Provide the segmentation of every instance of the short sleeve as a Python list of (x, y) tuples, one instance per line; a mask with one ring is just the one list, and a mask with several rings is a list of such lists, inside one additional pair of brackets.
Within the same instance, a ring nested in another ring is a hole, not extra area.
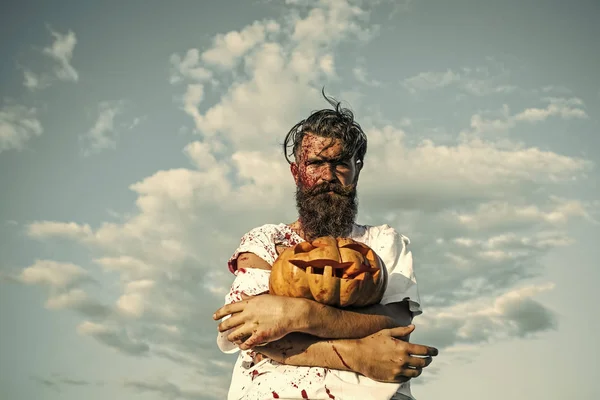
[(229, 270), (233, 273), (237, 270), (237, 259), (240, 254), (248, 252), (253, 253), (272, 265), (277, 258), (277, 254), (275, 244), (273, 238), (277, 233), (276, 226), (272, 225), (264, 225), (250, 231), (243, 236), (238, 247), (228, 261)]
[(414, 316), (422, 314), (417, 282), (413, 268), (413, 263), (412, 252), (407, 248), (411, 241), (405, 236), (400, 234), (387, 225), (383, 225), (372, 246), (383, 261), (387, 268), (388, 272), (388, 283), (386, 291), (381, 301), (381, 304), (386, 304), (408, 300), (409, 308)]
[[(270, 270), (250, 269), (236, 270), (236, 277), (231, 287), (229, 292), (225, 297), (225, 305), (237, 302), (242, 300), (242, 294), (251, 296), (261, 294), (269, 291), (269, 284)], [(228, 340), (227, 337), (231, 330), (223, 332), (219, 332), (217, 338), (217, 344), (220, 350), (226, 353), (234, 353), (240, 349), (236, 345)], [(222, 319), (225, 320), (230, 317), (227, 316)]]

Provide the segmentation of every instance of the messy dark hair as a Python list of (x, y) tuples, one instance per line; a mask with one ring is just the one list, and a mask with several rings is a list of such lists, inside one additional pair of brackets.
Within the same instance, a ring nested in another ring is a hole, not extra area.
[[(317, 111), (313, 111), (309, 117), (296, 124), (288, 133), (285, 138), (283, 145), (283, 149), (286, 160), (291, 164), (292, 162), (290, 158), (292, 155), (296, 159), (305, 134), (310, 133), (321, 137), (341, 139), (342, 145), (342, 158), (351, 158), (354, 154), (357, 160), (362, 164), (367, 150), (367, 137), (358, 123), (354, 121), (354, 115), (350, 110), (341, 106), (341, 102), (337, 101), (333, 98), (326, 95), (323, 87), (322, 94), (325, 99), (335, 109), (324, 109)], [(290, 147), (292, 152), (287, 152)]]

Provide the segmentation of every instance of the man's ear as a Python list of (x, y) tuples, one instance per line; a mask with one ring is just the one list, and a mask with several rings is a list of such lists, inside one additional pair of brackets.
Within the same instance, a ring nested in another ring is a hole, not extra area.
[(361, 160), (357, 160), (356, 165), (355, 179), (354, 177), (355, 184), (358, 182), (359, 176), (363, 166), (364, 166), (364, 164)]
[(357, 160), (356, 162), (357, 172), (360, 172), (361, 171), (363, 166), (364, 166), (364, 162), (361, 160)]
[(291, 163), (290, 164), (290, 170), (297, 186), (298, 183), (298, 175), (299, 175), (297, 163), (293, 162)]

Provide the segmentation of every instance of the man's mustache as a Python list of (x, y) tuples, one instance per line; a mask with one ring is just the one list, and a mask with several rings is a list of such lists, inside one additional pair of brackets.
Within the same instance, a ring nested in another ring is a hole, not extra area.
[(332, 192), (336, 193), (336, 194), (348, 197), (352, 195), (355, 189), (355, 184), (344, 185), (337, 183), (324, 183), (309, 189), (305, 191), (306, 195), (310, 196), (314, 196), (325, 193)]

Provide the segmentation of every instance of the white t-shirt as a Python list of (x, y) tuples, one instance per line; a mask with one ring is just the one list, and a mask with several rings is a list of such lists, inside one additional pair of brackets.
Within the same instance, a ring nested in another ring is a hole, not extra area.
[[(226, 339), (229, 332), (218, 333), (217, 344), (224, 353), (240, 352), (234, 368), (228, 396), (228, 400), (260, 400), (277, 398), (281, 399), (342, 400), (356, 399), (371, 400), (413, 399), (410, 389), (410, 381), (402, 384), (377, 382), (357, 373), (318, 367), (301, 367), (284, 365), (266, 358), (254, 365), (251, 351), (240, 351), (237, 346)], [(387, 225), (369, 226), (354, 224), (351, 238), (372, 248), (383, 261), (389, 274), (387, 287), (381, 305), (408, 299), (410, 311), (415, 315), (421, 314), (420, 301), (412, 264), (412, 253), (406, 249), (410, 240)], [(285, 224), (267, 224), (252, 230), (242, 237), (240, 244), (229, 261), (229, 268), (236, 276), (230, 291), (225, 298), (225, 304), (241, 301), (241, 294), (252, 295), (268, 292), (270, 270), (250, 269), (236, 270), (237, 258), (240, 253), (249, 252), (254, 253), (272, 265), (277, 257), (276, 245), (290, 247), (304, 240)]]

